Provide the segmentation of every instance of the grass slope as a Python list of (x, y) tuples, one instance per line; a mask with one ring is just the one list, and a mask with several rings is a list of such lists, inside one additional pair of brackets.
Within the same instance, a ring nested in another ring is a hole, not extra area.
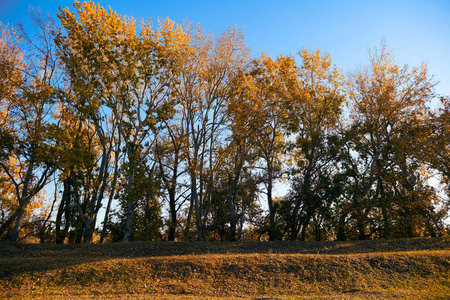
[(0, 298), (7, 299), (222, 299), (450, 299), (450, 238), (412, 239), (345, 242), (252, 242), (230, 243), (196, 243), (140, 242), (99, 245), (16, 245), (0, 244)]

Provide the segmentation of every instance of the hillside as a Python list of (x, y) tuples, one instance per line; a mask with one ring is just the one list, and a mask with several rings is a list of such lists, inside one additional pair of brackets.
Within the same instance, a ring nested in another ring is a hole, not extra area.
[(118, 299), (331, 299), (449, 299), (450, 291), (450, 238), (445, 238), (342, 242), (254, 242), (224, 243), (140, 242), (98, 245), (41, 245), (21, 244), (14, 246), (0, 243), (0, 298), (5, 299), (87, 299), (91, 298)]

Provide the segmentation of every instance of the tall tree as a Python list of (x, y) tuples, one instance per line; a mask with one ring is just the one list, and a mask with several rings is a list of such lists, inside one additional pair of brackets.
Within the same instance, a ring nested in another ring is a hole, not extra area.
[(342, 112), (342, 106), (345, 96), (343, 92), (344, 78), (341, 71), (331, 64), (331, 60), (329, 54), (322, 55), (319, 50), (312, 52), (304, 49), (298, 53), (301, 59), (298, 77), (288, 81), (289, 104), (289, 117), (287, 121), (287, 127), (296, 140), (293, 146), (293, 153), (296, 167), (292, 169), (293, 175), (293, 185), (289, 196), (293, 207), (288, 220), (290, 229), (289, 238), (296, 239), (301, 228), (300, 240), (305, 240), (307, 228), (311, 221), (322, 208), (330, 203), (325, 203), (325, 194), (331, 192), (329, 183), (333, 165), (333, 142)]
[[(60, 119), (59, 126), (61, 133), (58, 140), (59, 151), (61, 158), (58, 167), (63, 189), (58, 211), (56, 216), (55, 225), (56, 243), (63, 243), (71, 227), (77, 231), (77, 236), (76, 241), (81, 242), (84, 234), (91, 236), (92, 232), (90, 224), (86, 224), (87, 220), (86, 215), (90, 208), (88, 205), (92, 198), (93, 193), (98, 181), (97, 164), (102, 152), (100, 151), (101, 147), (91, 123), (84, 119), (71, 108), (63, 104), (61, 104), (55, 115), (58, 115)], [(86, 242), (91, 237), (85, 237)], [(79, 228), (78, 223), (84, 224)], [(65, 229), (60, 229), (63, 224)]]
[[(165, 138), (161, 137), (157, 142), (155, 146), (156, 157), (159, 168), (159, 175), (162, 181), (162, 185), (168, 198), (169, 210), (169, 219), (166, 223), (168, 227), (168, 241), (174, 241), (176, 237), (177, 229), (179, 225), (178, 215), (186, 200), (186, 189), (180, 181), (187, 170), (183, 168), (185, 161), (185, 154), (182, 150), (186, 141), (186, 133), (184, 132), (185, 128), (181, 126), (176, 122), (168, 122), (165, 131), (169, 135)], [(181, 119), (181, 124), (184, 122)]]
[[(408, 150), (408, 147), (401, 147), (401, 145), (412, 146), (419, 143), (420, 135), (415, 134), (404, 134), (408, 131), (413, 133), (412, 129), (425, 115), (427, 102), (432, 98), (434, 86), (424, 64), (419, 68), (401, 67), (395, 64), (392, 55), (386, 50), (386, 46), (382, 44), (381, 49), (370, 52), (370, 60), (369, 65), (362, 68), (350, 76), (349, 81), (350, 112), (352, 137), (347, 143), (350, 143), (348, 157), (353, 162), (346, 164), (352, 188), (351, 197), (353, 212), (349, 211), (343, 214), (353, 214), (356, 221), (355, 228), (359, 239), (367, 239), (372, 234), (368, 230), (368, 222), (372, 222), (370, 216), (374, 211), (381, 192), (381, 182), (388, 172), (400, 164), (396, 152), (400, 149)], [(378, 207), (383, 211), (388, 210), (391, 204), (390, 202), (381, 202)], [(407, 152), (407, 160), (411, 156), (411, 152)], [(389, 199), (383, 196), (384, 201)]]
[(425, 149), (426, 150), (425, 154), (432, 167), (439, 171), (441, 175), (442, 182), (447, 185), (447, 192), (450, 192), (450, 97), (440, 97), (441, 105), (438, 111), (432, 114), (429, 122), (425, 124), (431, 131)]
[(35, 43), (30, 39), (22, 29), (18, 32), (9, 30), (1, 24), (2, 36), (0, 42), (1, 70), (7, 77), (3, 79), (0, 86), (2, 115), (0, 138), (2, 142), (2, 158), (0, 162), (0, 166), (14, 188), (15, 196), (18, 206), (1, 227), (0, 234), (4, 232), (12, 222), (16, 221), (11, 236), (11, 242), (17, 242), (24, 217), (25, 209), (33, 199), (46, 185), (55, 169), (57, 155), (55, 151), (55, 128), (52, 114), (59, 81), (58, 62), (53, 41), (52, 31), (56, 29), (56, 24), (52, 18), (36, 10), (31, 16), (37, 28)]
[(437, 112), (431, 112), (431, 115), (424, 124), (426, 134), (424, 151), (419, 152), (419, 155), (423, 155), (432, 169), (438, 172), (441, 184), (443, 185), (447, 195), (446, 201), (438, 201), (439, 203), (440, 210), (436, 209), (441, 215), (440, 222), (442, 226), (442, 220), (448, 217), (448, 213), (450, 208), (450, 203), (448, 199), (450, 199), (450, 97), (445, 97), (441, 96), (440, 99), (441, 104)]
[[(62, 59), (70, 90), (65, 95), (63, 100), (67, 106), (73, 108), (76, 115), (75, 122), (79, 124), (78, 128), (90, 128), (96, 135), (90, 137), (91, 141), (96, 141), (96, 159), (93, 165), (83, 171), (87, 179), (82, 186), (73, 179), (66, 183), (65, 188), (74, 189), (73, 184), (78, 185), (73, 197), (83, 228), (84, 242), (88, 244), (91, 240), (97, 217), (107, 187), (111, 164), (111, 157), (117, 132), (118, 116), (113, 114), (107, 108), (111, 108), (117, 98), (110, 95), (114, 87), (111, 82), (117, 71), (115, 67), (118, 62), (116, 53), (126, 33), (133, 29), (133, 25), (121, 20), (120, 16), (111, 12), (107, 13), (104, 9), (89, 2), (84, 3), (74, 2), (74, 6), (79, 17), (79, 22), (75, 14), (70, 12), (68, 8), (61, 10), (58, 16), (61, 21), (62, 26), (66, 31), (64, 35), (61, 33), (57, 36), (56, 41)], [(70, 170), (77, 166), (68, 166), (69, 170), (64, 172), (75, 172)], [(73, 135), (81, 138), (80, 134)], [(63, 197), (63, 202), (68, 199)]]
[(259, 59), (254, 60), (247, 76), (244, 89), (248, 101), (252, 104), (252, 108), (247, 111), (247, 116), (251, 123), (251, 127), (257, 129), (256, 133), (252, 138), (257, 150), (257, 155), (261, 159), (262, 179), (265, 189), (269, 211), (269, 227), (268, 232), (270, 240), (281, 239), (281, 233), (275, 223), (275, 217), (276, 211), (273, 199), (273, 187), (276, 180), (280, 175), (282, 159), (281, 158), (285, 151), (285, 134), (282, 129), (287, 117), (286, 94), (286, 82), (295, 72), (295, 63), (292, 58), (281, 56), (275, 61), (263, 54)]
[[(114, 138), (114, 134), (120, 135), (124, 145), (125, 173), (128, 182), (126, 192), (122, 196), (128, 198), (124, 240), (130, 241), (134, 211), (140, 195), (134, 181), (138, 164), (146, 164), (144, 159), (148, 156), (164, 119), (170, 117), (173, 100), (170, 87), (176, 84), (176, 57), (186, 42), (186, 37), (181, 28), (169, 20), (160, 23), (160, 30), (153, 30), (150, 24), (142, 22), (137, 31), (135, 21), (121, 16), (111, 10), (107, 11), (100, 6), (90, 2), (80, 3), (75, 1), (74, 6), (79, 18), (67, 8), (61, 11), (59, 16), (67, 34), (59, 36), (57, 41), (62, 53), (67, 73), (71, 81), (77, 107), (93, 124), (103, 149), (101, 164), (101, 184), (97, 194), (90, 202), (91, 212), (87, 214), (85, 224), (92, 227), (96, 218), (107, 182), (109, 165), (113, 145), (110, 141)], [(117, 81), (118, 76), (121, 80)]]
[(248, 49), (244, 46), (242, 33), (236, 29), (229, 29), (215, 40), (212, 36), (206, 36), (201, 29), (198, 27), (191, 30), (191, 47), (181, 73), (180, 100), (180, 105), (182, 116), (188, 137), (184, 150), (186, 154), (188, 171), (190, 182), (190, 204), (185, 231), (185, 235), (188, 239), (192, 215), (194, 217), (196, 230), (199, 241), (204, 241), (210, 208), (214, 174), (223, 159), (222, 154), (218, 151), (223, 141), (223, 133), (227, 118), (226, 109), (226, 100), (232, 87), (230, 83), (237, 70), (245, 64), (248, 56)]

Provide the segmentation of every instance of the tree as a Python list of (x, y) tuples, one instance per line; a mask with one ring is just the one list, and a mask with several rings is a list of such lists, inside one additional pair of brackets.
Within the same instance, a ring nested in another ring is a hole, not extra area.
[(127, 209), (124, 240), (130, 240), (134, 211), (140, 195), (136, 194), (139, 189), (134, 182), (136, 169), (150, 153), (164, 120), (170, 117), (174, 99), (170, 87), (176, 84), (177, 54), (186, 43), (186, 37), (180, 26), (176, 26), (169, 20), (160, 23), (160, 30), (153, 30), (150, 24), (142, 22), (137, 31), (134, 19), (128, 19), (90, 2), (83, 3), (75, 2), (74, 6), (77, 10), (78, 18), (67, 9), (61, 11), (59, 17), (68, 35), (59, 35), (57, 41), (62, 53), (62, 58), (75, 95), (76, 106), (92, 123), (103, 149), (100, 173), (100, 188), (90, 202), (90, 211), (83, 222), (88, 226), (93, 227), (107, 183), (108, 169), (113, 145), (111, 141), (117, 133), (123, 142), (125, 164), (124, 174), (127, 178), (127, 191), (121, 195), (126, 198)]
[(159, 168), (159, 175), (162, 181), (162, 185), (166, 192), (168, 197), (169, 209), (169, 219), (167, 223), (169, 228), (168, 231), (168, 241), (174, 241), (176, 237), (177, 228), (179, 224), (178, 217), (177, 218), (179, 212), (186, 200), (186, 190), (179, 181), (181, 179), (186, 170), (181, 169), (185, 159), (184, 153), (182, 150), (186, 137), (185, 128), (175, 122), (167, 124), (166, 131), (169, 137), (165, 138), (161, 137), (157, 142), (155, 146), (156, 157)]
[[(2, 70), (9, 79), (2, 79), (1, 98), (2, 116), (0, 138), (2, 142), (2, 157), (0, 165), (9, 182), (14, 188), (15, 198), (18, 204), (15, 210), (2, 225), (0, 229), (0, 235), (4, 232), (12, 222), (16, 221), (11, 236), (11, 243), (17, 242), (23, 221), (26, 208), (37, 194), (41, 191), (48, 182), (55, 169), (57, 158), (55, 147), (56, 130), (52, 114), (59, 79), (58, 62), (51, 33), (55, 28), (56, 24), (50, 16), (45, 16), (38, 11), (31, 14), (32, 18), (36, 25), (37, 30), (36, 34), (37, 42), (35, 43), (29, 38), (23, 30), (11, 31), (2, 25), (1, 51), (0, 49)], [(27, 57), (22, 57), (22, 53), (27, 53)], [(16, 43), (20, 40), (22, 44)]]
[(225, 125), (227, 120), (226, 107), (226, 101), (230, 94), (231, 80), (239, 68), (245, 65), (249, 50), (244, 46), (242, 33), (235, 29), (229, 29), (215, 40), (212, 36), (205, 36), (202, 30), (198, 27), (190, 30), (191, 38), (190, 49), (186, 56), (181, 74), (181, 83), (179, 92), (181, 113), (184, 127), (188, 137), (183, 151), (186, 153), (188, 173), (190, 180), (190, 203), (185, 232), (185, 237), (189, 240), (190, 223), (193, 215), (199, 241), (205, 241), (206, 228), (210, 209), (214, 174), (223, 161), (223, 153), (219, 152), (224, 135)]
[(441, 105), (439, 109), (436, 113), (431, 114), (431, 117), (425, 125), (427, 128), (431, 129), (425, 149), (425, 154), (432, 167), (440, 172), (442, 182), (447, 185), (447, 192), (450, 192), (450, 97), (440, 97)]
[(249, 104), (245, 107), (248, 119), (255, 131), (252, 142), (254, 143), (257, 149), (257, 155), (261, 160), (261, 167), (263, 171), (261, 181), (265, 186), (266, 193), (269, 212), (269, 227), (268, 232), (270, 241), (282, 238), (275, 222), (275, 216), (276, 212), (273, 200), (273, 186), (276, 179), (280, 176), (281, 168), (281, 159), (285, 149), (285, 135), (282, 129), (287, 117), (286, 94), (286, 83), (295, 73), (295, 63), (292, 58), (281, 56), (275, 61), (263, 54), (259, 59), (253, 61), (251, 67), (245, 80), (243, 91)]
[[(57, 36), (56, 41), (64, 66), (65, 74), (69, 83), (69, 89), (64, 96), (63, 101), (68, 108), (73, 110), (74, 118), (71, 125), (78, 130), (71, 135), (77, 138), (72, 142), (79, 147), (67, 146), (74, 150), (70, 156), (74, 155), (78, 156), (79, 160), (69, 160), (69, 165), (62, 171), (68, 174), (64, 186), (63, 200), (68, 209), (70, 205), (68, 195), (73, 195), (72, 200), (82, 224), (81, 233), (78, 237), (84, 236), (84, 243), (90, 243), (98, 212), (102, 204), (110, 172), (111, 156), (116, 140), (118, 117), (105, 108), (115, 100), (107, 94), (111, 91), (111, 82), (115, 64), (115, 50), (123, 36), (133, 26), (121, 23), (120, 16), (111, 12), (107, 14), (105, 10), (88, 2), (84, 3), (74, 2), (74, 6), (79, 14), (80, 23), (76, 18), (75, 13), (71, 13), (68, 8), (61, 10), (58, 16), (61, 21), (62, 26), (66, 31), (65, 36), (61, 33)], [(83, 156), (84, 149), (90, 149), (92, 153)], [(88, 137), (87, 144), (82, 141)], [(108, 69), (107, 61), (111, 62)]]
[(311, 221), (318, 218), (317, 214), (324, 210), (328, 210), (330, 203), (326, 203), (328, 194), (333, 193), (331, 181), (333, 169), (335, 137), (342, 112), (342, 107), (345, 97), (343, 90), (344, 78), (341, 71), (331, 64), (329, 54), (322, 55), (320, 51), (311, 52), (304, 49), (298, 53), (301, 59), (301, 64), (298, 68), (299, 72), (298, 77), (288, 82), (289, 102), (288, 100), (289, 114), (287, 125), (289, 131), (296, 139), (293, 145), (293, 154), (296, 165), (292, 170), (293, 176), (291, 191), (289, 197), (293, 207), (288, 219), (289, 233), (289, 238), (295, 240), (301, 228), (301, 240), (305, 240), (307, 228)]
[(247, 214), (257, 206), (258, 184), (257, 178), (254, 172), (253, 166), (256, 156), (251, 144), (243, 140), (238, 141), (234, 135), (229, 143), (221, 168), (215, 173), (214, 180), (214, 189), (212, 194), (211, 205), (212, 221), (208, 229), (215, 230), (221, 241), (227, 240), (232, 241), (240, 240), (245, 221), (251, 221), (252, 216)]
[[(415, 146), (421, 145), (420, 139), (421, 135), (413, 130), (425, 117), (426, 109), (426, 104), (433, 96), (433, 84), (429, 76), (425, 64), (418, 68), (400, 67), (394, 63), (392, 55), (387, 51), (383, 43), (381, 49), (370, 52), (370, 63), (350, 76), (348, 85), (350, 102), (351, 119), (350, 136), (347, 149), (348, 159), (346, 166), (349, 181), (351, 185), (351, 206), (347, 206), (352, 210), (342, 213), (347, 216), (351, 214), (356, 222), (355, 227), (358, 239), (365, 239), (371, 236), (373, 232), (368, 230), (369, 222), (373, 223), (372, 217), (379, 208), (386, 227), (389, 222), (387, 211), (393, 206), (388, 197), (383, 197), (383, 183), (391, 171), (398, 167), (401, 168), (402, 161), (411, 159)], [(403, 160), (399, 158), (398, 151), (407, 151)], [(393, 178), (389, 178), (401, 186), (403, 185), (400, 181)]]
[[(20, 97), (20, 88), (23, 83), (23, 79), (22, 72), (25, 67), (23, 60), (23, 54), (18, 43), (20, 42), (16, 31), (12, 30), (0, 23), (1, 32), (0, 47), (0, 105), (0, 143), (1, 147), (0, 158), (1, 162), (10, 159), (10, 150), (13, 146), (14, 138), (11, 126), (12, 118), (9, 111), (10, 104), (15, 98)], [(15, 220), (9, 217), (16, 212), (17, 208), (15, 208), (17, 200), (15, 197), (16, 192), (13, 185), (1, 167), (0, 172), (1, 208), (1, 232), (5, 232), (6, 228)]]
[[(96, 136), (94, 128), (88, 121), (80, 117), (75, 110), (61, 103), (56, 115), (60, 118), (59, 126), (61, 133), (58, 140), (58, 150), (61, 158), (58, 165), (59, 173), (59, 177), (63, 188), (62, 195), (56, 217), (55, 224), (56, 243), (63, 243), (71, 227), (76, 231), (75, 242), (80, 243), (84, 234), (84, 239), (86, 243), (91, 239), (93, 233), (92, 228), (92, 223), (87, 216), (91, 211), (90, 206), (95, 201), (98, 190), (100, 178), (97, 166), (102, 153), (100, 143)], [(60, 230), (62, 225), (64, 225), (64, 229)]]
[(450, 97), (441, 97), (440, 99), (441, 105), (437, 112), (433, 112), (424, 124), (426, 134), (425, 145), (419, 155), (423, 155), (423, 156), (433, 170), (437, 170), (440, 179), (440, 183), (445, 186), (445, 190), (447, 194), (447, 201), (438, 201), (438, 207), (440, 207), (437, 213), (441, 215), (439, 219), (440, 224), (447, 217), (448, 217), (450, 193)]

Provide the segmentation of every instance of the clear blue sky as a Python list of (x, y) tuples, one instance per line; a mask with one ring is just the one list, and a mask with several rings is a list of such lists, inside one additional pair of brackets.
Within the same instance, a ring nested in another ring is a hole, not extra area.
[[(331, 54), (332, 61), (346, 72), (350, 71), (360, 64), (366, 63), (368, 49), (378, 45), (380, 40), (384, 38), (399, 64), (407, 63), (412, 66), (418, 66), (423, 62), (427, 63), (430, 72), (440, 83), (437, 87), (437, 93), (450, 95), (450, 0), (396, 0), (358, 1), (314, 0), (293, 1), (244, 0), (164, 1), (157, 0), (145, 1), (129, 0), (113, 1), (99, 0), (94, 2), (99, 3), (106, 8), (110, 7), (119, 14), (155, 20), (159, 17), (168, 17), (178, 23), (188, 20), (201, 24), (204, 29), (217, 35), (224, 31), (227, 26), (236, 26), (242, 29), (254, 56), (264, 52), (274, 57), (279, 54), (294, 54), (301, 48), (318, 49)], [(72, 2), (67, 0), (58, 1), (54, 0), (0, 0), (0, 22), (12, 24), (19, 22), (30, 29), (28, 6), (38, 7), (52, 14), (58, 13), (58, 6), (72, 8)]]

